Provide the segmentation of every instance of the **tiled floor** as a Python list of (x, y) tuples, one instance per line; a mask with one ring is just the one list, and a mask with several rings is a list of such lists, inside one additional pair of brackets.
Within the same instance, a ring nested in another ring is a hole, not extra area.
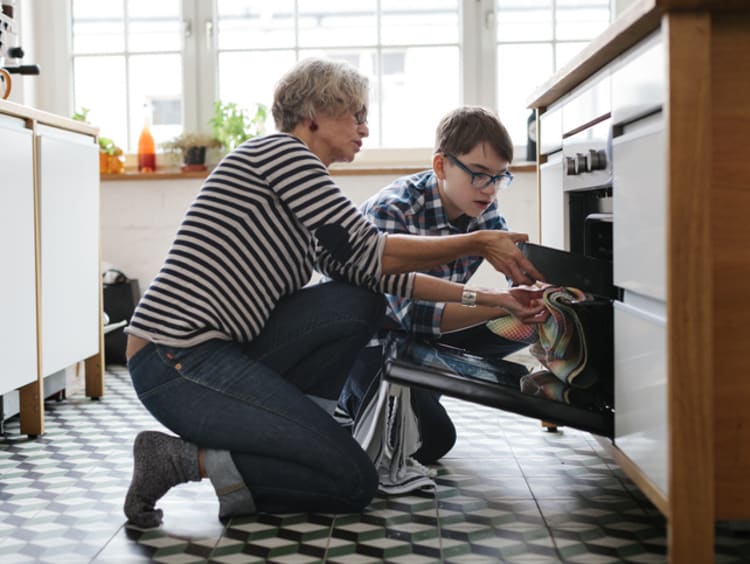
[[(434, 562), (471, 563), (536, 563), (665, 562), (665, 528), (663, 518), (624, 475), (590, 435), (567, 429), (555, 434), (543, 431), (539, 422), (449, 398), (444, 400), (458, 427), (458, 444), (439, 467), (438, 492), (376, 499), (364, 513), (351, 515), (304, 514), (266, 515), (234, 520), (224, 527), (216, 518), (218, 506), (209, 482), (176, 487), (160, 503), (166, 514), (163, 527), (146, 531), (127, 527), (120, 507), (131, 475), (131, 442), (138, 430), (159, 428), (135, 398), (126, 370), (111, 366), (105, 396), (97, 402), (78, 396), (47, 405), (46, 433), (34, 441), (18, 435), (18, 424), (11, 419), (0, 447), (0, 563), (25, 562), (76, 563), (159, 562), (182, 563), (202, 562), (357, 563), (384, 562), (417, 564)], [(716, 562), (750, 562), (750, 534), (717, 528)]]

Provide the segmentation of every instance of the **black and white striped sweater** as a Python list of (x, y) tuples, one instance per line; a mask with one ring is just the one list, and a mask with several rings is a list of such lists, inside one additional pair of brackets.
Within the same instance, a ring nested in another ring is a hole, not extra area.
[(343, 280), (381, 292), (409, 297), (413, 289), (414, 274), (381, 275), (381, 259), (386, 235), (377, 231), (335, 184), (321, 161), (299, 139), (287, 134), (274, 134), (248, 141), (225, 157), (206, 180), (186, 214), (160, 271), (137, 306), (127, 332), (154, 342), (180, 347), (191, 346), (213, 338), (249, 342), (258, 335), (279, 300), (303, 287), (315, 269), (335, 279)]

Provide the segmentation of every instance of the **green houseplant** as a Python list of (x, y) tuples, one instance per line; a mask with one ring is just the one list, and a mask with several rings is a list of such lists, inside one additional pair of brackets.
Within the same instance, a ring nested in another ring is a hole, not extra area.
[(181, 156), (183, 171), (197, 171), (206, 169), (206, 153), (207, 149), (218, 148), (222, 146), (221, 142), (212, 135), (201, 133), (185, 132), (165, 142), (161, 143), (161, 147), (166, 153)]
[(241, 107), (237, 104), (232, 102), (225, 103), (220, 100), (214, 103), (214, 115), (209, 121), (212, 128), (214, 137), (220, 142), (226, 151), (231, 151), (246, 140), (265, 134), (265, 124), (268, 113), (267, 107), (263, 104), (257, 103), (253, 112)]

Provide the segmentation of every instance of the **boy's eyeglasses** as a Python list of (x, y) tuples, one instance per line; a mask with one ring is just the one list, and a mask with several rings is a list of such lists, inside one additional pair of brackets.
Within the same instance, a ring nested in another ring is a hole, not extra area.
[(497, 175), (492, 175), (485, 173), (479, 173), (471, 170), (457, 158), (450, 153), (444, 152), (443, 154), (451, 160), (458, 167), (471, 177), (470, 184), (475, 188), (481, 190), (492, 184), (497, 191), (506, 189), (511, 183), (513, 179), (513, 175), (507, 170)]

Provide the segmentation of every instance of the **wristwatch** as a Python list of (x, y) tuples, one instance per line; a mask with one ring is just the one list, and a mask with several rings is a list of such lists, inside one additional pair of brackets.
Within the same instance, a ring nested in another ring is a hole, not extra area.
[(461, 304), (465, 306), (472, 307), (476, 307), (477, 295), (477, 291), (468, 287), (464, 286), (462, 293), (461, 300)]

